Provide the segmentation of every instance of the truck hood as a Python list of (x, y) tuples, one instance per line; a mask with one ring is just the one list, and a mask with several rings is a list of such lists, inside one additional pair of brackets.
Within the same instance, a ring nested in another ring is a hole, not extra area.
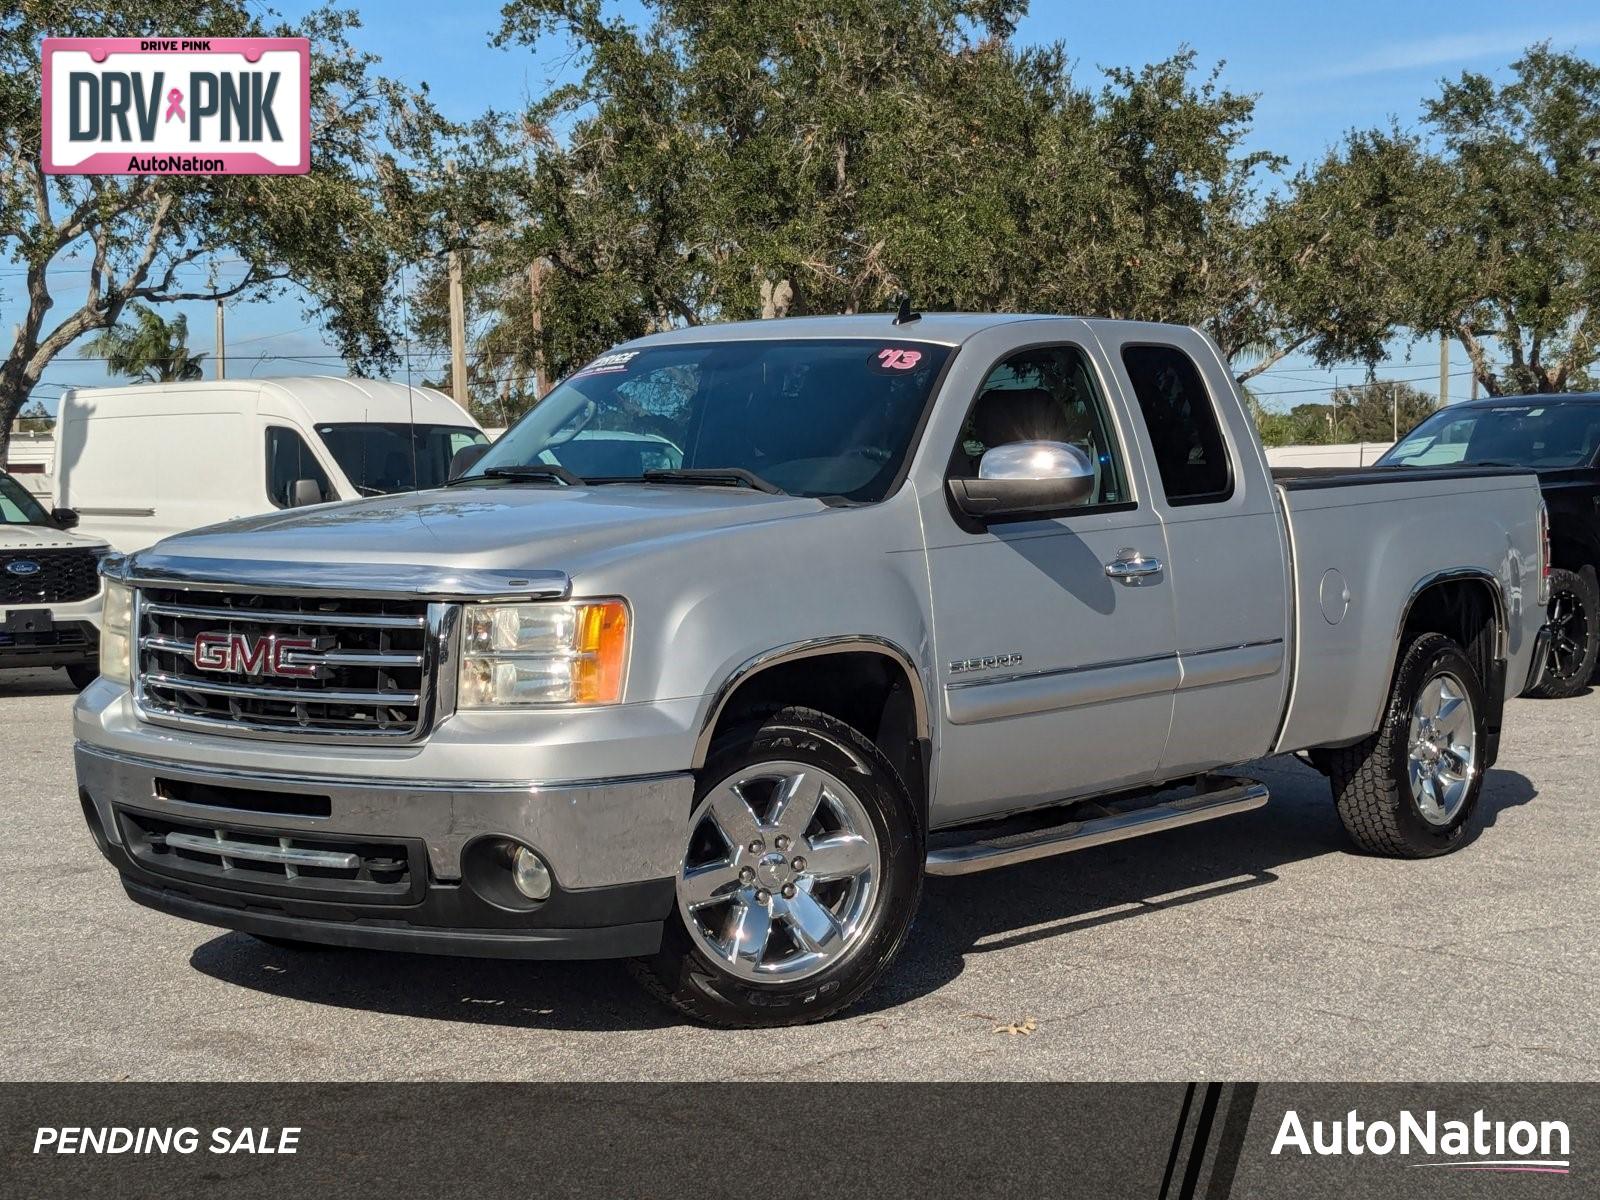
[(0, 552), (30, 551), (44, 549), (92, 549), (105, 547), (106, 543), (100, 539), (42, 526), (15, 524), (0, 524)]
[(513, 486), (466, 486), (322, 505), (238, 520), (165, 539), (152, 549), (160, 555), (195, 559), (377, 564), (387, 563), (514, 570), (556, 569), (571, 572), (617, 548), (814, 513), (826, 508), (818, 500), (723, 487), (619, 484), (571, 487)]

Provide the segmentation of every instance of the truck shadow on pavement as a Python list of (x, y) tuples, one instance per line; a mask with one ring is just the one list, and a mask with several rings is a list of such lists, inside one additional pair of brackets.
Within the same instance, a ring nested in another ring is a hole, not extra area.
[(53, 695), (74, 696), (79, 690), (72, 685), (64, 670), (45, 668), (29, 668), (0, 672), (0, 699)]
[[(969, 956), (1005, 950), (1277, 883), (1276, 867), (1332, 854), (1352, 854), (1323, 777), (1292, 759), (1275, 759), (1246, 768), (1271, 786), (1274, 798), (1266, 807), (1248, 814), (973, 877), (928, 880), (915, 930), (889, 974), (852, 1013), (858, 1015), (891, 1008), (936, 992), (960, 975)], [(201, 943), (190, 956), (193, 969), (217, 980), (280, 998), (434, 1020), (528, 1028), (585, 1031), (645, 1030), (678, 1024), (672, 1014), (643, 994), (619, 962), (512, 962), (345, 950), (285, 950), (230, 932)], [(1502, 811), (1528, 803), (1538, 792), (1520, 773), (1493, 770), (1486, 780), (1472, 837), (1493, 826)]]

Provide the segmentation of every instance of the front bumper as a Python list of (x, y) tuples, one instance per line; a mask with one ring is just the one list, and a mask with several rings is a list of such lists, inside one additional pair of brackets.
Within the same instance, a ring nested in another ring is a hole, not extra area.
[[(489, 957), (547, 958), (610, 957), (653, 953), (674, 903), (673, 880), (692, 798), (692, 776), (686, 773), (580, 783), (511, 785), (252, 773), (134, 756), (79, 742), (75, 754), (80, 795), (91, 832), (135, 901), (170, 914), (246, 932), (356, 947)], [(197, 834), (386, 853), (400, 884), (319, 879), (183, 857), (163, 846), (164, 829)], [(469, 865), (473, 843), (492, 837), (512, 837), (543, 856), (554, 879), (554, 893), (542, 903), (514, 908), (499, 902)]]
[(104, 594), (98, 592), (89, 598), (70, 602), (18, 605), (0, 605), (0, 669), (51, 667), (97, 663), (98, 656), (99, 626)]
[(47, 628), (21, 630), (0, 625), (0, 669), (51, 667), (95, 664), (98, 659), (98, 627), (90, 621), (67, 621), (52, 618)]

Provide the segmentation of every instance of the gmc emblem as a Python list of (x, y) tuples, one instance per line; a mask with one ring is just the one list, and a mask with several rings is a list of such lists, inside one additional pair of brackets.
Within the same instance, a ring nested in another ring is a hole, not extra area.
[(239, 633), (219, 632), (203, 632), (194, 637), (193, 660), (195, 668), (206, 671), (301, 678), (316, 678), (319, 670), (316, 662), (292, 661), (288, 656), (312, 653), (319, 648), (311, 638), (287, 637), (271, 634), (258, 638)]

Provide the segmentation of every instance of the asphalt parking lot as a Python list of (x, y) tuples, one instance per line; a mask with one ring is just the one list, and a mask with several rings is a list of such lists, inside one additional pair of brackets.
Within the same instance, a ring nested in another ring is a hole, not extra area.
[(1449, 858), (1413, 864), (1358, 856), (1347, 848), (1322, 777), (1288, 759), (1257, 764), (1274, 800), (1256, 813), (984, 876), (930, 882), (911, 945), (867, 1004), (844, 1018), (796, 1030), (728, 1034), (681, 1024), (637, 990), (622, 964), (516, 964), (342, 951), (298, 954), (131, 905), (83, 828), (71, 769), (70, 693), (59, 671), (0, 675), (0, 748), (9, 835), (0, 843), (0, 1078), (42, 1080), (514, 1079), (519, 1080), (1107, 1079), (1588, 1080), (1600, 1078), (1600, 838), (1593, 787), (1600, 760), (1600, 692), (1564, 702), (1517, 701), (1510, 710), (1501, 761), (1488, 777), (1474, 843)]

